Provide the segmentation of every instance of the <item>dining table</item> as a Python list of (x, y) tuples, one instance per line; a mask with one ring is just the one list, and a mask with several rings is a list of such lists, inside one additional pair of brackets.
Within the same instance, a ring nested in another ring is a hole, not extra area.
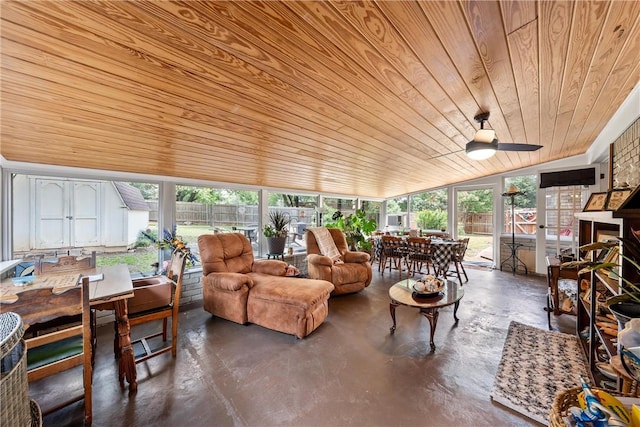
[(79, 286), (80, 281), (83, 276), (89, 276), (90, 280), (89, 289), (90, 306), (93, 307), (106, 305), (113, 309), (116, 321), (117, 336), (114, 345), (118, 358), (118, 373), (121, 386), (124, 386), (125, 378), (129, 385), (129, 395), (137, 392), (137, 376), (133, 349), (130, 336), (130, 325), (128, 315), (127, 300), (134, 296), (133, 285), (128, 267), (125, 263), (112, 266), (103, 266), (71, 272), (43, 273), (33, 277), (33, 281), (25, 280), (18, 287), (10, 277), (0, 282), (0, 299), (3, 303), (3, 309), (10, 310), (10, 303), (18, 298), (18, 294), (27, 290), (41, 288), (54, 288), (54, 292), (70, 287)]
[[(456, 240), (435, 238), (431, 238), (431, 257), (430, 261), (436, 274), (437, 275), (445, 277), (451, 263), (454, 262), (455, 256), (460, 249), (462, 244)], [(380, 259), (383, 250), (382, 245), (382, 236), (376, 236), (373, 238), (374, 252), (377, 259)], [(401, 236), (405, 240), (407, 239), (403, 236)]]

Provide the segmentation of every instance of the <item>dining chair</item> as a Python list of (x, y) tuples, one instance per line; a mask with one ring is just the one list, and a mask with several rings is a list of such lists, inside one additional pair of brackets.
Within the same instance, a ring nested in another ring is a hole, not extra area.
[(406, 263), (406, 255), (407, 253), (405, 244), (403, 239), (397, 236), (383, 235), (382, 238), (382, 246), (381, 259), (379, 265), (379, 270), (384, 276), (384, 271), (388, 264), (389, 270), (391, 272), (392, 267), (398, 270), (402, 274), (402, 263)]
[(73, 256), (66, 256), (51, 258), (39, 258), (36, 262), (34, 272), (37, 275), (45, 273), (56, 273), (58, 272), (63, 273), (93, 268), (96, 266), (96, 252), (92, 251), (90, 255), (85, 255), (77, 257)]
[[(467, 250), (470, 238), (466, 237), (457, 240), (458, 244), (455, 249), (452, 259), (452, 263), (454, 268), (458, 278), (460, 284), (462, 284), (461, 276), (460, 271), (461, 269), (465, 278), (465, 282), (468, 282), (468, 277), (464, 267), (463, 261)], [(452, 273), (454, 270), (451, 270)]]
[(423, 265), (426, 265), (426, 274), (429, 274), (431, 262), (431, 239), (420, 237), (410, 237), (406, 239), (407, 249), (407, 262), (409, 266), (409, 276), (413, 276), (417, 273), (421, 273)]
[[(16, 299), (0, 301), (0, 312), (10, 311), (17, 313), (21, 318), (25, 328), (25, 340), (27, 351), (27, 381), (33, 382), (81, 365), (83, 374), (83, 395), (66, 398), (62, 396), (54, 407), (43, 410), (44, 414), (50, 413), (70, 404), (84, 399), (85, 425), (91, 425), (92, 417), (92, 356), (89, 301), (89, 277), (84, 277), (80, 285), (60, 289), (48, 287), (25, 290), (16, 294)], [(63, 328), (41, 328), (36, 332), (34, 326), (47, 325), (59, 318), (67, 318), (80, 315), (81, 320), (79, 324)]]
[[(177, 341), (179, 305), (184, 271), (186, 263), (186, 253), (179, 251), (174, 251), (168, 268), (166, 276), (162, 275), (147, 277), (133, 280), (134, 296), (127, 301), (128, 306), (129, 322), (132, 327), (138, 325), (162, 319), (162, 330), (132, 341), (135, 350), (142, 346), (142, 354), (136, 356), (135, 362), (139, 363), (166, 352), (171, 351), (173, 358), (177, 353)], [(153, 348), (148, 341), (162, 335), (163, 346), (159, 348)], [(167, 344), (168, 318), (171, 318), (171, 343)]]
[[(96, 264), (96, 251), (92, 251), (89, 255), (83, 255), (77, 256), (67, 255), (50, 258), (45, 258), (41, 257), (36, 260), (34, 271), (34, 275), (75, 272), (95, 268)], [(95, 354), (97, 346), (97, 323), (95, 310), (90, 310), (90, 320), (92, 352), (92, 358), (95, 358)], [(40, 327), (47, 328), (55, 326), (60, 327), (63, 325), (69, 325), (80, 321), (80, 316), (73, 317), (63, 317), (56, 319), (45, 325), (40, 325)]]

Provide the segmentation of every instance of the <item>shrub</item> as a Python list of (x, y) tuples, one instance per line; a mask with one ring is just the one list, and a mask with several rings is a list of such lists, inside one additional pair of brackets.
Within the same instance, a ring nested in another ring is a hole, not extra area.
[(447, 212), (443, 210), (437, 209), (435, 210), (426, 210), (418, 212), (417, 217), (417, 226), (422, 229), (439, 230), (446, 229), (447, 225)]

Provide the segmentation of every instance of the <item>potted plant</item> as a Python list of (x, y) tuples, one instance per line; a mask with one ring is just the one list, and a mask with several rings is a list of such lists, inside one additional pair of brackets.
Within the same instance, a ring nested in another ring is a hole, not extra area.
[(375, 220), (367, 218), (366, 213), (363, 209), (357, 209), (355, 212), (345, 217), (340, 211), (335, 212), (331, 219), (335, 222), (325, 225), (328, 227), (334, 227), (343, 230), (350, 250), (354, 251), (358, 250), (368, 252), (373, 248), (371, 242), (367, 241), (367, 237), (377, 228), (377, 224)]
[(263, 234), (267, 240), (268, 254), (280, 254), (284, 253), (284, 249), (286, 244), (286, 240), (288, 235), (288, 229), (290, 222), (290, 216), (285, 212), (274, 210), (269, 212), (268, 216), (270, 222), (263, 227)]

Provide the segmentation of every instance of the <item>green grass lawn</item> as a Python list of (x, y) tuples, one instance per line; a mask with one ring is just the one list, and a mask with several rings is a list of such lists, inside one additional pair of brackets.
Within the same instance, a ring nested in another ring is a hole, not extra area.
[[(158, 252), (154, 246), (148, 246), (121, 253), (106, 253), (97, 255), (97, 266), (107, 266), (119, 264), (127, 264), (131, 273), (149, 273), (154, 271), (153, 263), (157, 262)], [(207, 225), (179, 225), (177, 228), (177, 234), (182, 237), (185, 242), (197, 252), (197, 239), (199, 235), (213, 233), (211, 227)], [(472, 258), (477, 256), (482, 250), (493, 246), (493, 240), (491, 235), (466, 235), (462, 234), (458, 237), (470, 237), (469, 244), (465, 258)], [(157, 229), (154, 223), (149, 228), (154, 231)]]
[[(110, 253), (97, 254), (96, 263), (99, 266), (108, 266), (120, 264), (128, 264), (130, 273), (143, 273), (147, 274), (152, 272), (156, 269), (152, 264), (156, 263), (158, 258), (158, 251), (152, 244), (149, 246), (136, 248), (126, 252)], [(177, 234), (182, 237), (185, 242), (187, 242), (189, 247), (197, 250), (197, 239), (200, 234), (212, 234), (211, 226), (206, 225), (179, 225), (177, 228)], [(153, 222), (148, 228), (152, 231), (157, 231), (157, 225)]]
[(483, 249), (489, 248), (493, 246), (493, 237), (490, 235), (484, 235), (472, 234), (466, 235), (462, 233), (459, 234), (459, 238), (469, 237), (469, 243), (465, 257), (465, 259), (476, 257)]

